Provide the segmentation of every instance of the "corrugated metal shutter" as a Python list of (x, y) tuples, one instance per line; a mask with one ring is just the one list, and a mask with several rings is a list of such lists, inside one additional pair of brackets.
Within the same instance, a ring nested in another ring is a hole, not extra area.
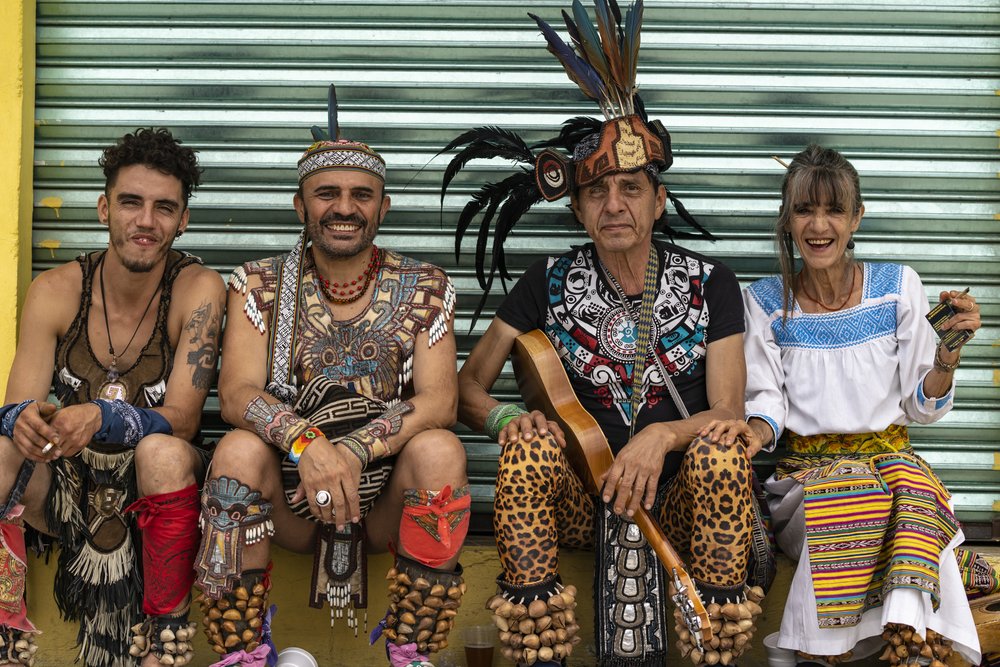
[[(100, 148), (137, 126), (164, 125), (201, 151), (206, 183), (193, 203), (192, 226), (178, 246), (201, 255), (224, 274), (246, 259), (289, 249), (299, 228), (290, 204), (295, 182), (294, 163), (307, 142), (309, 125), (323, 122), (327, 82), (337, 83), (344, 134), (379, 147), (388, 160), (393, 207), (379, 242), (446, 267), (461, 289), (459, 328), (463, 356), (484, 328), (482, 322), (467, 336), (477, 290), (468, 257), (456, 265), (451, 230), (474, 181), (460, 178), (439, 218), (438, 197), (443, 159), (435, 153), (459, 132), (476, 125), (499, 124), (539, 138), (573, 115), (594, 113), (545, 50), (527, 9), (555, 22), (566, 2), (319, 0), (227, 2), (216, 0), (38, 2), (37, 127), (33, 269), (39, 271), (106, 242), (92, 209), (102, 183), (96, 163)], [(774, 269), (769, 233), (777, 208), (781, 169), (769, 156), (791, 156), (811, 140), (842, 149), (861, 171), (868, 211), (857, 245), (860, 258), (907, 262), (921, 274), (932, 296), (941, 288), (971, 286), (983, 307), (984, 328), (969, 347), (960, 370), (957, 408), (938, 425), (911, 429), (918, 447), (950, 486), (972, 536), (986, 538), (1000, 495), (1000, 330), (1000, 277), (997, 263), (1000, 96), (1000, 8), (994, 0), (831, 0), (827, 2), (646, 2), (640, 81), (648, 109), (671, 130), (677, 157), (665, 180), (720, 241), (687, 245), (726, 261), (747, 282)], [(558, 251), (578, 238), (561, 206), (545, 206), (524, 220), (511, 241), (511, 263), (520, 270), (542, 251)], [(497, 448), (480, 436), (465, 435), (479, 510), (489, 510)], [(515, 387), (509, 378), (497, 385), (498, 395), (511, 396)], [(475, 183), (499, 173), (480, 164)]]

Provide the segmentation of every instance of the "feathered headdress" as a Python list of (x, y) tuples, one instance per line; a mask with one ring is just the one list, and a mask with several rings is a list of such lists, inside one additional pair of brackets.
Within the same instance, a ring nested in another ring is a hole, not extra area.
[(298, 179), (300, 184), (309, 176), (315, 173), (332, 169), (348, 169), (364, 171), (373, 175), (384, 181), (386, 172), (385, 161), (378, 153), (365, 144), (341, 138), (338, 117), (338, 108), (335, 85), (331, 83), (328, 92), (328, 125), (327, 130), (315, 124), (311, 128), (313, 144), (309, 146), (298, 161)]
[[(516, 223), (533, 206), (543, 200), (554, 201), (609, 174), (646, 168), (654, 177), (673, 164), (669, 133), (659, 120), (649, 121), (637, 91), (636, 76), (643, 9), (642, 0), (635, 0), (623, 16), (617, 0), (595, 0), (596, 28), (580, 0), (573, 0), (572, 13), (561, 13), (573, 45), (564, 42), (550, 25), (532, 13), (528, 14), (539, 26), (551, 52), (559, 60), (571, 80), (599, 106), (606, 120), (579, 116), (565, 121), (557, 137), (528, 146), (517, 134), (494, 126), (475, 128), (453, 139), (441, 153), (459, 149), (444, 173), (441, 194), (442, 209), (448, 186), (465, 165), (473, 159), (503, 158), (515, 162), (521, 168), (501, 182), (485, 184), (466, 205), (460, 215), (456, 231), (456, 259), (460, 256), (461, 242), (476, 215), (483, 214), (479, 226), (475, 260), (478, 281), (484, 291), (473, 320), (478, 319), (498, 271), (504, 284), (512, 277), (507, 273), (503, 244)], [(667, 195), (681, 218), (696, 230), (696, 234), (667, 229), (669, 235), (713, 238), (668, 190)], [(495, 230), (488, 271), (485, 265), (491, 224)]]

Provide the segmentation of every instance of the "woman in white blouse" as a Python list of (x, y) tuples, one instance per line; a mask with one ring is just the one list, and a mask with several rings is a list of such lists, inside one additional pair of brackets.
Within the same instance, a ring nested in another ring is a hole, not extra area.
[[(766, 485), (778, 544), (797, 563), (777, 645), (800, 652), (800, 664), (828, 664), (869, 655), (887, 645), (882, 632), (903, 634), (908, 651), (941, 660), (953, 649), (977, 665), (981, 652), (953, 550), (964, 538), (951, 512), (949, 495), (926, 463), (910, 447), (905, 425), (934, 423), (950, 410), (961, 349), (946, 350), (925, 317), (930, 309), (919, 276), (907, 266), (855, 261), (853, 236), (865, 215), (857, 170), (836, 151), (813, 145), (794, 157), (782, 185), (782, 204), (776, 228), (782, 274), (758, 281), (746, 289), (747, 421), (711, 424), (703, 434), (722, 440), (744, 437), (751, 452), (772, 449), (779, 435), (786, 432), (788, 453)], [(943, 326), (943, 331), (976, 331), (980, 326), (979, 308), (970, 294), (951, 291), (938, 295), (957, 312)], [(893, 645), (894, 663), (909, 661)], [(795, 273), (795, 250), (801, 258), (801, 269)]]

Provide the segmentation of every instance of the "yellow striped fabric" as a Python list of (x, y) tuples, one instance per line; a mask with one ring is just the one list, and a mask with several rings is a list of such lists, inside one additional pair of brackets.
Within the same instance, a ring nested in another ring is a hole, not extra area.
[(892, 427), (890, 432), (829, 436), (830, 449), (823, 448), (822, 436), (794, 437), (796, 454), (781, 460), (778, 476), (792, 476), (804, 485), (807, 543), (820, 627), (856, 626), (865, 610), (881, 605), (886, 595), (895, 588), (916, 588), (930, 594), (936, 609), (939, 602), (938, 566), (942, 552), (958, 530), (958, 524), (948, 505), (950, 495), (925, 462), (910, 450), (904, 427)]

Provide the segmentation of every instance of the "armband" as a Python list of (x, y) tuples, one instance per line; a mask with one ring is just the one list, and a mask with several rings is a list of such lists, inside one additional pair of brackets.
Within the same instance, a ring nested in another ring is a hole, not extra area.
[(488, 413), (484, 427), (484, 432), (495, 442), (498, 438), (501, 430), (507, 426), (512, 420), (527, 412), (519, 406), (512, 403), (501, 403), (496, 406)]
[(296, 437), (292, 442), (288, 452), (288, 459), (297, 465), (301, 456), (304, 451), (315, 439), (324, 437), (323, 432), (319, 429), (310, 425)]
[(337, 443), (346, 447), (361, 461), (362, 470), (366, 470), (372, 458), (367, 447), (359, 440), (355, 437), (351, 435), (347, 435), (340, 439)]
[(17, 403), (8, 404), (0, 408), (0, 435), (13, 439), (13, 430), (17, 419), (26, 407), (30, 404), (36, 402), (33, 398)]
[(402, 431), (403, 416), (415, 410), (410, 401), (399, 401), (366, 425), (342, 437), (338, 442), (348, 448), (361, 462), (363, 471), (373, 461), (379, 460), (394, 455), (388, 440)]
[(130, 448), (135, 448), (143, 438), (152, 434), (161, 434), (172, 435), (172, 427), (164, 417), (153, 409), (139, 408), (121, 400), (96, 399), (90, 402), (100, 407), (102, 420), (101, 427), (93, 437), (94, 441), (100, 443), (117, 443)]

